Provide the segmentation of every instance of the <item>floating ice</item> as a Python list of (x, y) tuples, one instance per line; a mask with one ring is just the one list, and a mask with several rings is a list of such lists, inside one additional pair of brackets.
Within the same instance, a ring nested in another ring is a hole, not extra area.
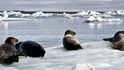
[(46, 12), (46, 14), (42, 12), (35, 12), (37, 13), (33, 13), (32, 16), (35, 17), (41, 17), (46, 16), (44, 17), (52, 16), (52, 14), (47, 14)]
[(124, 21), (119, 18), (103, 18), (99, 16), (91, 16), (84, 22), (121, 22)]

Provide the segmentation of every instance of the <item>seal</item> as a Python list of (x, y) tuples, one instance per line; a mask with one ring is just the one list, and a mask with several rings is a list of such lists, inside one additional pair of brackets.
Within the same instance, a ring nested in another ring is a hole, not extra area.
[(82, 46), (81, 46), (79, 41), (77, 41), (79, 40), (74, 37), (76, 34), (77, 33), (71, 30), (67, 30), (67, 32), (66, 30), (63, 38), (63, 45), (66, 50), (74, 50), (83, 49)]
[(112, 43), (112, 48), (115, 49), (121, 50), (124, 51), (124, 31), (120, 31), (116, 32), (114, 36), (110, 38), (105, 38), (102, 40), (107, 41), (108, 41)]
[(0, 46), (0, 62), (4, 64), (12, 64), (14, 62), (18, 62), (19, 60), (18, 54), (16, 49), (15, 46), (15, 45), (18, 40), (19, 39), (17, 39), (13, 37), (8, 37), (5, 41), (5, 43), (1, 45)]
[(44, 57), (46, 51), (44, 49), (41, 45), (33, 41), (23, 41), (25, 42), (20, 42), (15, 45), (21, 57), (23, 54), (24, 56), (37, 57)]

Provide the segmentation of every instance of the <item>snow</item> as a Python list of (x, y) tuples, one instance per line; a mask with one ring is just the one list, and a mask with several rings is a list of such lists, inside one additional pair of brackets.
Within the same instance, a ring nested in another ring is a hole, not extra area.
[(45, 14), (42, 12), (35, 12), (37, 13), (33, 13), (32, 16), (34, 17), (45, 16), (52, 16), (52, 14)]
[(91, 21), (96, 21), (96, 18), (94, 16), (90, 16), (87, 20), (88, 21), (93, 22)]
[(93, 66), (90, 64), (76, 64), (76, 66), (74, 70), (95, 70), (94, 66)]

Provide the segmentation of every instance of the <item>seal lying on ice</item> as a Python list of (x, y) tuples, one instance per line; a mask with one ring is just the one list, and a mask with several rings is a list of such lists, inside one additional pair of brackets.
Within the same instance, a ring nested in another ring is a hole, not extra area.
[(116, 49), (124, 51), (124, 31), (120, 31), (116, 32), (114, 36), (110, 38), (105, 38), (102, 40), (106, 41), (110, 41), (112, 44), (112, 48), (115, 49)]
[(77, 41), (79, 40), (75, 38), (74, 35), (76, 35), (76, 32), (75, 32), (71, 30), (67, 30), (65, 33), (63, 40), (63, 45), (66, 50), (74, 50), (83, 49), (82, 46), (81, 46), (79, 41)]
[(19, 59), (16, 48), (15, 49), (15, 45), (18, 40), (19, 39), (17, 39), (13, 37), (8, 37), (5, 41), (5, 43), (1, 45), (0, 46), (0, 62), (6, 64), (10, 64), (14, 62), (18, 62), (19, 60)]
[(23, 41), (25, 42), (20, 42), (16, 44), (16, 47), (20, 55), (28, 56), (33, 57), (41, 57), (39, 56), (44, 57), (45, 53), (45, 51), (43, 47), (39, 44), (33, 41)]

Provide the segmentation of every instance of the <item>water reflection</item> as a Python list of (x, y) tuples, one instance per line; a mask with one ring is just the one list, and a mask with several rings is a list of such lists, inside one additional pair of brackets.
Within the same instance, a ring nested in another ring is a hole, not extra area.
[(4, 31), (3, 29), (4, 33), (4, 34), (5, 39), (8, 35), (8, 31), (9, 27), (8, 22), (2, 22), (1, 24), (3, 25)]
[(88, 24), (91, 29), (100, 29), (105, 25), (119, 25), (123, 23), (124, 22), (92, 22), (88, 23)]

